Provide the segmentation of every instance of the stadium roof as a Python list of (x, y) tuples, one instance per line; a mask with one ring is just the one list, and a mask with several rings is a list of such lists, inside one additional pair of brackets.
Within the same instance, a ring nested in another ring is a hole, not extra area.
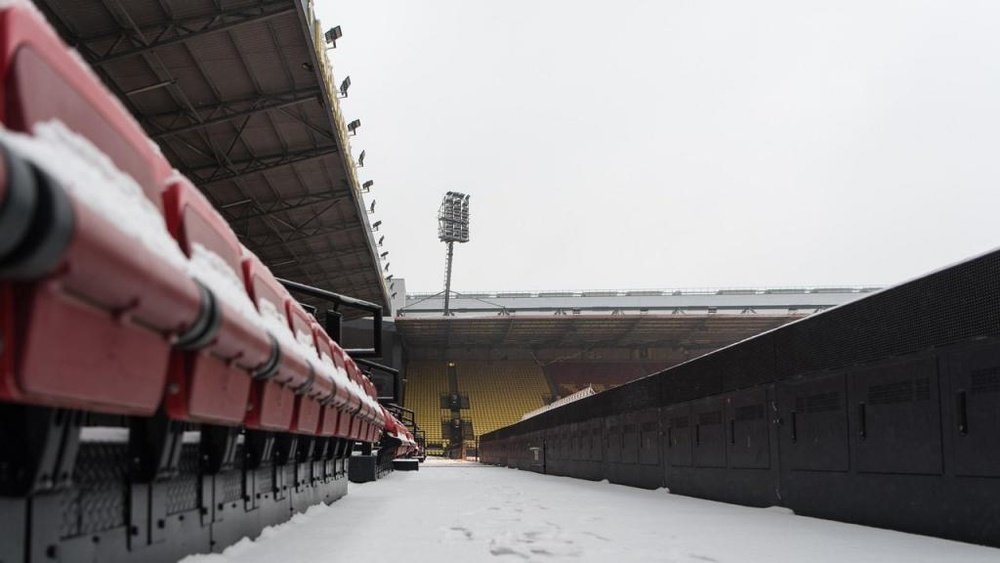
[[(646, 313), (677, 314), (755, 314), (764, 313), (774, 315), (812, 313), (855, 300), (878, 290), (873, 287), (816, 287), (812, 288), (723, 288), (701, 289), (611, 290), (510, 291), (504, 292), (454, 293), (450, 301), (450, 315), (473, 316), (517, 314), (623, 314)], [(411, 317), (443, 314), (444, 294), (440, 292), (435, 294), (407, 294), (404, 305), (398, 308), (397, 315)]]
[(348, 134), (337, 98), (322, 39), (309, 0), (54, 0), (35, 0), (65, 41), (75, 47), (154, 139), (170, 162), (197, 185), (228, 220), (243, 243), (260, 257), (277, 275), (378, 303), (388, 310), (389, 298), (348, 141)]
[(658, 315), (516, 316), (475, 318), (463, 317), (396, 317), (395, 324), (406, 346), (414, 348), (484, 348), (517, 347), (533, 348), (599, 346), (657, 347), (662, 346), (677, 346), (714, 349), (777, 327), (801, 317), (801, 315), (758, 315)]

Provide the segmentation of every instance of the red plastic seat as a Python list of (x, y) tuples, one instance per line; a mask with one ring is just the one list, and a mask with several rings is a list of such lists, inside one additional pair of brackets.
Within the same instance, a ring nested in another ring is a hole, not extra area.
[[(49, 176), (66, 176), (65, 163), (52, 158), (29, 167), (9, 146), (5, 152), (5, 173), (13, 166), (28, 166), (30, 181), (16, 180), (17, 186), (4, 186), (1, 197), (10, 202), (16, 190), (35, 202), (33, 233), (22, 242), (33, 244), (56, 240), (59, 244), (25, 254), (0, 254), (0, 327), (4, 343), (0, 365), (0, 400), (137, 415), (152, 414), (161, 402), (172, 343), (192, 336), (206, 320), (201, 289), (178, 265), (159, 258), (150, 246), (128, 232), (80, 194), (99, 186), (71, 176), (72, 191)], [(67, 130), (110, 159), (112, 166), (131, 177), (149, 200), (158, 205), (163, 180), (171, 169), (128, 113), (31, 8), (15, 7), (0, 11), (0, 120), (8, 131), (30, 133), (45, 122), (58, 121), (49, 130)]]
[(335, 377), (333, 393), (328, 402), (324, 405), (319, 433), (325, 436), (348, 437), (347, 432), (349, 425), (348, 416), (345, 410), (350, 402), (350, 391), (347, 385), (343, 351), (338, 344), (334, 343), (324, 331), (318, 325), (314, 325), (314, 333), (321, 360), (324, 364), (338, 373)]
[[(302, 434), (315, 435), (319, 433), (319, 427), (322, 410), (322, 402), (330, 398), (333, 392), (332, 382), (322, 375), (322, 370), (317, 366), (314, 377), (310, 383), (296, 399), (295, 419), (291, 430)], [(286, 302), (286, 313), (289, 319), (291, 328), (295, 337), (305, 348), (310, 349), (318, 362), (318, 354), (313, 330), (314, 320), (297, 301), (291, 300)]]
[(175, 352), (171, 364), (165, 404), (169, 417), (185, 420), (235, 424), (242, 423), (247, 413), (252, 378), (268, 378), (277, 366), (276, 339), (268, 334), (246, 290), (242, 272), (242, 251), (238, 241), (226, 222), (198, 190), (185, 179), (177, 178), (169, 186), (164, 196), (164, 206), (168, 227), (192, 262), (192, 273), (213, 292), (218, 310), (219, 328), (211, 342), (200, 350)]
[(244, 248), (243, 273), (247, 290), (271, 333), (277, 340), (281, 350), (280, 361), (273, 376), (269, 379), (254, 382), (251, 391), (251, 402), (245, 423), (248, 428), (279, 430), (290, 430), (294, 424), (296, 392), (305, 389), (315, 377), (314, 368), (308, 357), (308, 353), (296, 339), (292, 331), (287, 314), (288, 303), (294, 299), (256, 256)]
[(345, 369), (349, 379), (352, 383), (352, 390), (351, 397), (347, 409), (349, 424), (347, 432), (349, 438), (356, 440), (362, 440), (364, 437), (363, 419), (361, 414), (364, 407), (364, 403), (361, 396), (359, 381), (360, 371), (357, 367), (356, 363), (350, 357), (345, 354)]

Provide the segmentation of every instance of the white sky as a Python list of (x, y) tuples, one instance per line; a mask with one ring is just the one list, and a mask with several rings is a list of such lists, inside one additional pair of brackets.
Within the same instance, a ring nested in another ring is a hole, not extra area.
[(382, 220), (393, 275), (406, 278), (409, 291), (438, 291), (443, 285), (444, 245), (436, 240), (436, 210), (443, 192), (454, 189), (472, 194), (472, 241), (456, 248), (455, 290), (873, 284), (894, 283), (1000, 245), (1000, 157), (1000, 3), (995, 2), (553, 1), (378, 1), (318, 0), (317, 14), (327, 26), (341, 25), (344, 35), (331, 55), (338, 79), (351, 75), (350, 97), (342, 102), (347, 118), (364, 122), (353, 142), (355, 154), (368, 151), (361, 178), (375, 180), (376, 220)]

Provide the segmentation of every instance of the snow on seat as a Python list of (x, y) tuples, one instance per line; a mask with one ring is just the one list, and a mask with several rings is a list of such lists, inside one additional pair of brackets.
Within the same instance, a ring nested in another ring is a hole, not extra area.
[(252, 379), (267, 379), (274, 375), (278, 360), (277, 340), (267, 332), (267, 327), (250, 298), (243, 280), (242, 251), (238, 240), (226, 222), (205, 197), (183, 177), (175, 176), (164, 194), (164, 210), (168, 227), (188, 257), (190, 274), (211, 291), (217, 305), (218, 330), (208, 345), (197, 350), (176, 351), (171, 365), (165, 403), (169, 417), (182, 420), (238, 424), (246, 417)]
[(347, 411), (351, 398), (351, 391), (344, 361), (344, 351), (328, 335), (318, 324), (314, 324), (313, 328), (322, 368), (327, 371), (333, 382), (334, 388), (332, 395), (323, 407), (319, 433), (324, 436), (332, 436), (344, 438), (348, 437), (349, 420), (350, 415)]
[(0, 398), (5, 400), (134, 415), (152, 414), (161, 402), (171, 349), (204, 333), (207, 316), (204, 293), (185, 272), (186, 260), (167, 232), (157, 205), (169, 166), (135, 122), (70, 49), (66, 48), (30, 4), (0, 9), (0, 115), (4, 176), (1, 209), (19, 206), (19, 212), (0, 214), (0, 327), (5, 344), (0, 354)]
[(369, 427), (367, 437), (368, 440), (374, 442), (378, 440), (380, 434), (383, 430), (386, 422), (385, 412), (381, 405), (377, 400), (377, 390), (373, 382), (366, 376), (362, 374), (362, 386), (369, 400), (373, 406), (369, 423)]
[(245, 423), (248, 428), (279, 430), (290, 430), (293, 426), (295, 411), (296, 391), (311, 385), (315, 375), (313, 353), (295, 338), (287, 314), (287, 304), (294, 299), (259, 259), (244, 247), (243, 252), (243, 271), (246, 288), (268, 330), (276, 339), (280, 348), (280, 359), (275, 373), (271, 379), (255, 381), (251, 390), (251, 400)]
[(313, 329), (314, 320), (297, 301), (289, 300), (286, 304), (286, 313), (296, 340), (310, 353), (310, 358), (315, 364), (314, 376), (309, 385), (302, 389), (296, 399), (295, 414), (292, 431), (305, 434), (314, 435), (318, 434), (321, 416), (324, 402), (330, 400), (333, 394), (333, 383), (328, 372), (324, 370), (316, 345)]
[(354, 361), (349, 357), (345, 356), (345, 366), (349, 380), (349, 387), (359, 403), (356, 408), (351, 410), (352, 415), (350, 437), (357, 440), (368, 441), (376, 441), (378, 433), (381, 429), (378, 424), (381, 408), (373, 392), (363, 384), (367, 379), (361, 372)]
[(384, 435), (391, 440), (400, 442), (396, 447), (395, 457), (402, 457), (407, 455), (416, 451), (417, 445), (408, 429), (391, 413), (387, 410), (383, 408), (382, 415), (384, 422)]

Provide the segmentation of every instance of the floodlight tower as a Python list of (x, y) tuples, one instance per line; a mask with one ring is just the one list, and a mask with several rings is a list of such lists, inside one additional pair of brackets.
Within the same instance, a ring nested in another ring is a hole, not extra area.
[(444, 315), (449, 317), (450, 313), (449, 307), (451, 278), (453, 255), (453, 246), (455, 242), (464, 243), (469, 241), (469, 195), (457, 192), (449, 191), (445, 195), (439, 208), (438, 217), (438, 230), (439, 240), (447, 244), (447, 255), (446, 262)]

